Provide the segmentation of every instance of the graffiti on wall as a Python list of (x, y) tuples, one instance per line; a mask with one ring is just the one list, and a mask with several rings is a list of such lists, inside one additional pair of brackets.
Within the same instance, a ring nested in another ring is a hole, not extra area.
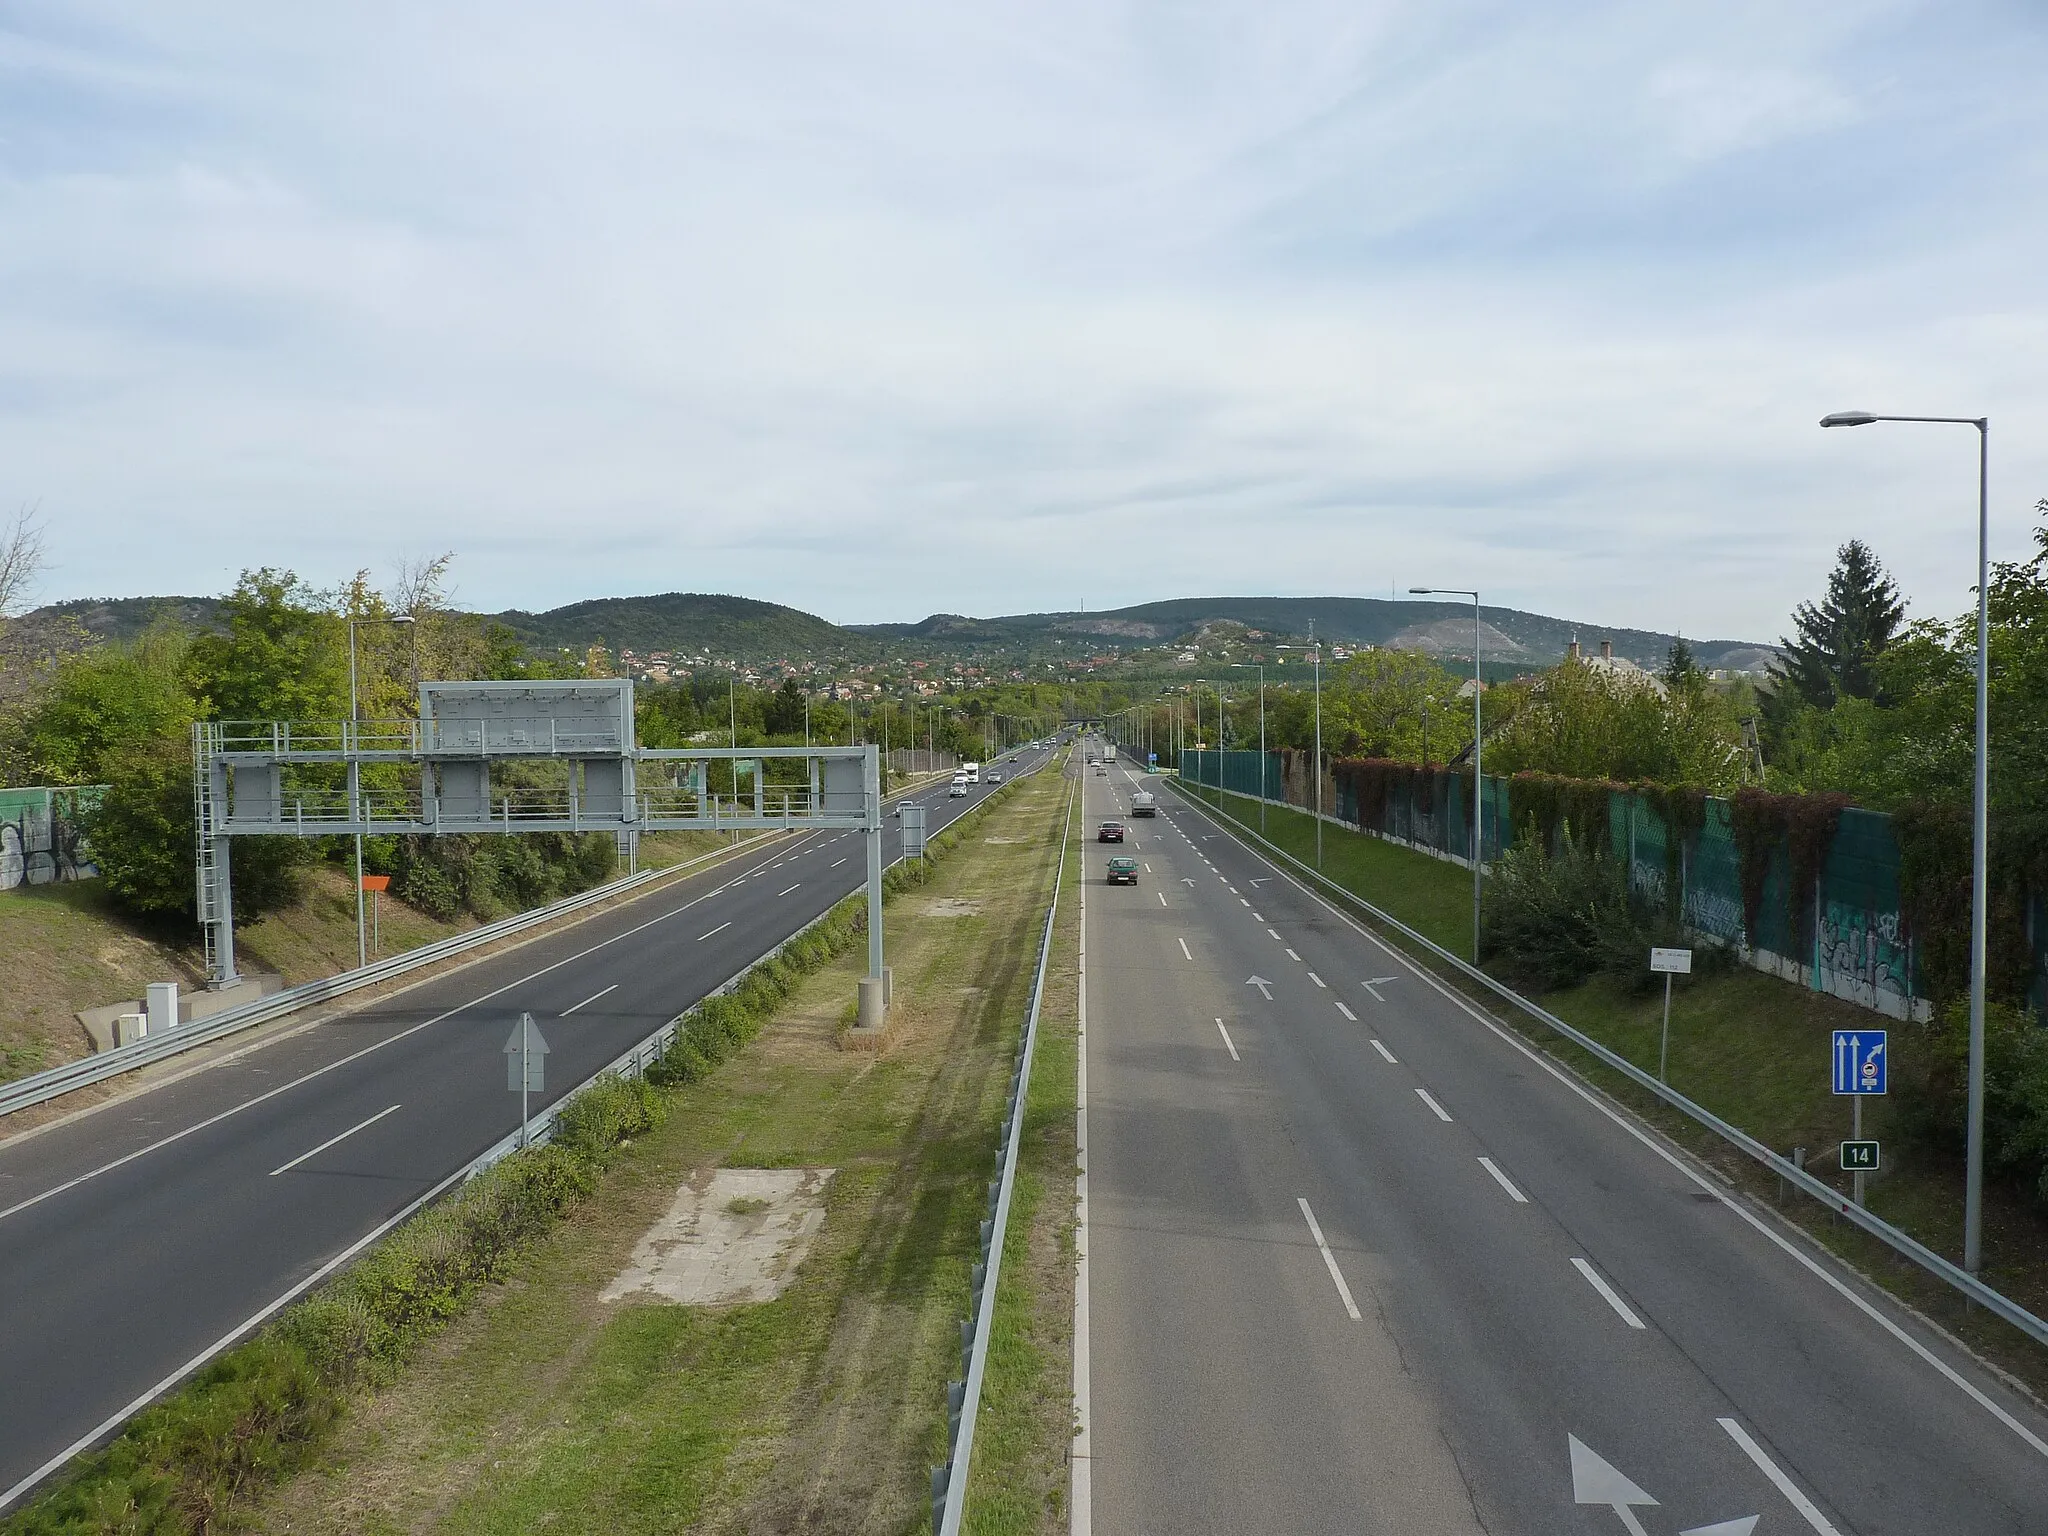
[(88, 878), (99, 873), (85, 847), (78, 821), (52, 799), (41, 806), (16, 804), (10, 816), (0, 817), (0, 890)]

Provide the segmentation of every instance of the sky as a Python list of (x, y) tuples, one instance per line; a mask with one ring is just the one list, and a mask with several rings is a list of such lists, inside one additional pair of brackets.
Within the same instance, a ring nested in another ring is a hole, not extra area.
[(1993, 558), (2025, 557), (2048, 485), (2048, 11), (2035, 0), (1793, 4), (1441, 0), (1032, 0), (1028, 3), (360, 0), (347, 5), (0, 0), (0, 513), (35, 506), (49, 531), (44, 598), (221, 592), (244, 566), (287, 566), (322, 586), (449, 549), (464, 606), (539, 609), (591, 597), (676, 590), (743, 593), (852, 622), (1090, 607), (1190, 595), (1386, 595), (1418, 584), (1479, 588), (1489, 604), (1709, 638), (1774, 639), (1851, 536), (1873, 545), (1922, 617), (1968, 608), (1974, 576), (1975, 434), (1963, 426), (1816, 427), (1832, 409), (1991, 417)]

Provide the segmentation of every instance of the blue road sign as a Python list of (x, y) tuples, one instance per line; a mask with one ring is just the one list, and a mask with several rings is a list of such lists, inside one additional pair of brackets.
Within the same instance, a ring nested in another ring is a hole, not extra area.
[(1154, 763), (1158, 762), (1158, 755), (1156, 752), (1148, 753), (1148, 761)]
[(1832, 1092), (1836, 1095), (1884, 1095), (1887, 1091), (1887, 1032), (1882, 1030), (1834, 1030), (1833, 1035)]

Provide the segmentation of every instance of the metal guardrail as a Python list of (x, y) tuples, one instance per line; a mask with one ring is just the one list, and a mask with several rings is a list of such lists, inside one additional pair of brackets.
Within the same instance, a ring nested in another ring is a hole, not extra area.
[(707, 862), (732, 856), (733, 850), (720, 850), (674, 865), (630, 875), (564, 899), (338, 975), (313, 981), (87, 1058), (0, 1085), (0, 1116), (157, 1062), (303, 1008), (381, 982), (653, 884)]
[(2048, 1322), (1893, 1225), (1876, 1216), (1741, 1129), (1726, 1122), (1601, 1043), (1429, 939), (1359, 895), (1326, 876), (1199, 797), (1188, 795), (1175, 783), (1185, 802), (1199, 809), (1236, 835), (1262, 845), (1269, 853), (1359, 907), (1472, 982), (1561, 1035), (1755, 1160), (1783, 1180), (1877, 1239), (2039, 1343), (2048, 1344)]
[(1024, 1113), (1071, 826), (1074, 793), (1071, 787), (1063, 813), (1060, 854), (1040, 945), (1026, 1023), (1021, 1036), (997, 1153), (1000, 1177), (989, 1186), (989, 1216), (980, 1223), (980, 1260), (971, 1270), (972, 1315), (962, 1322), (963, 1380), (948, 1383), (948, 1460), (931, 1472), (932, 1524), (936, 1536), (958, 1536), (964, 1512), (976, 1423), (991, 1336), (1002, 1252), (1013, 1194)]

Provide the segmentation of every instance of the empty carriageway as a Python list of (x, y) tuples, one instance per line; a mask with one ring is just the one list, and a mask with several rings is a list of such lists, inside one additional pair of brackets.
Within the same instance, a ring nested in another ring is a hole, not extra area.
[[(1101, 1531), (1797, 1532), (2024, 1531), (2048, 1527), (2048, 1422), (1947, 1342), (1349, 923), (1169, 791), (1158, 819), (1131, 822), (1142, 878), (1136, 889), (1101, 884), (1108, 847), (1091, 847), (1087, 918), (1090, 1523)], [(1140, 774), (1086, 778), (1090, 822), (1123, 813)]]

